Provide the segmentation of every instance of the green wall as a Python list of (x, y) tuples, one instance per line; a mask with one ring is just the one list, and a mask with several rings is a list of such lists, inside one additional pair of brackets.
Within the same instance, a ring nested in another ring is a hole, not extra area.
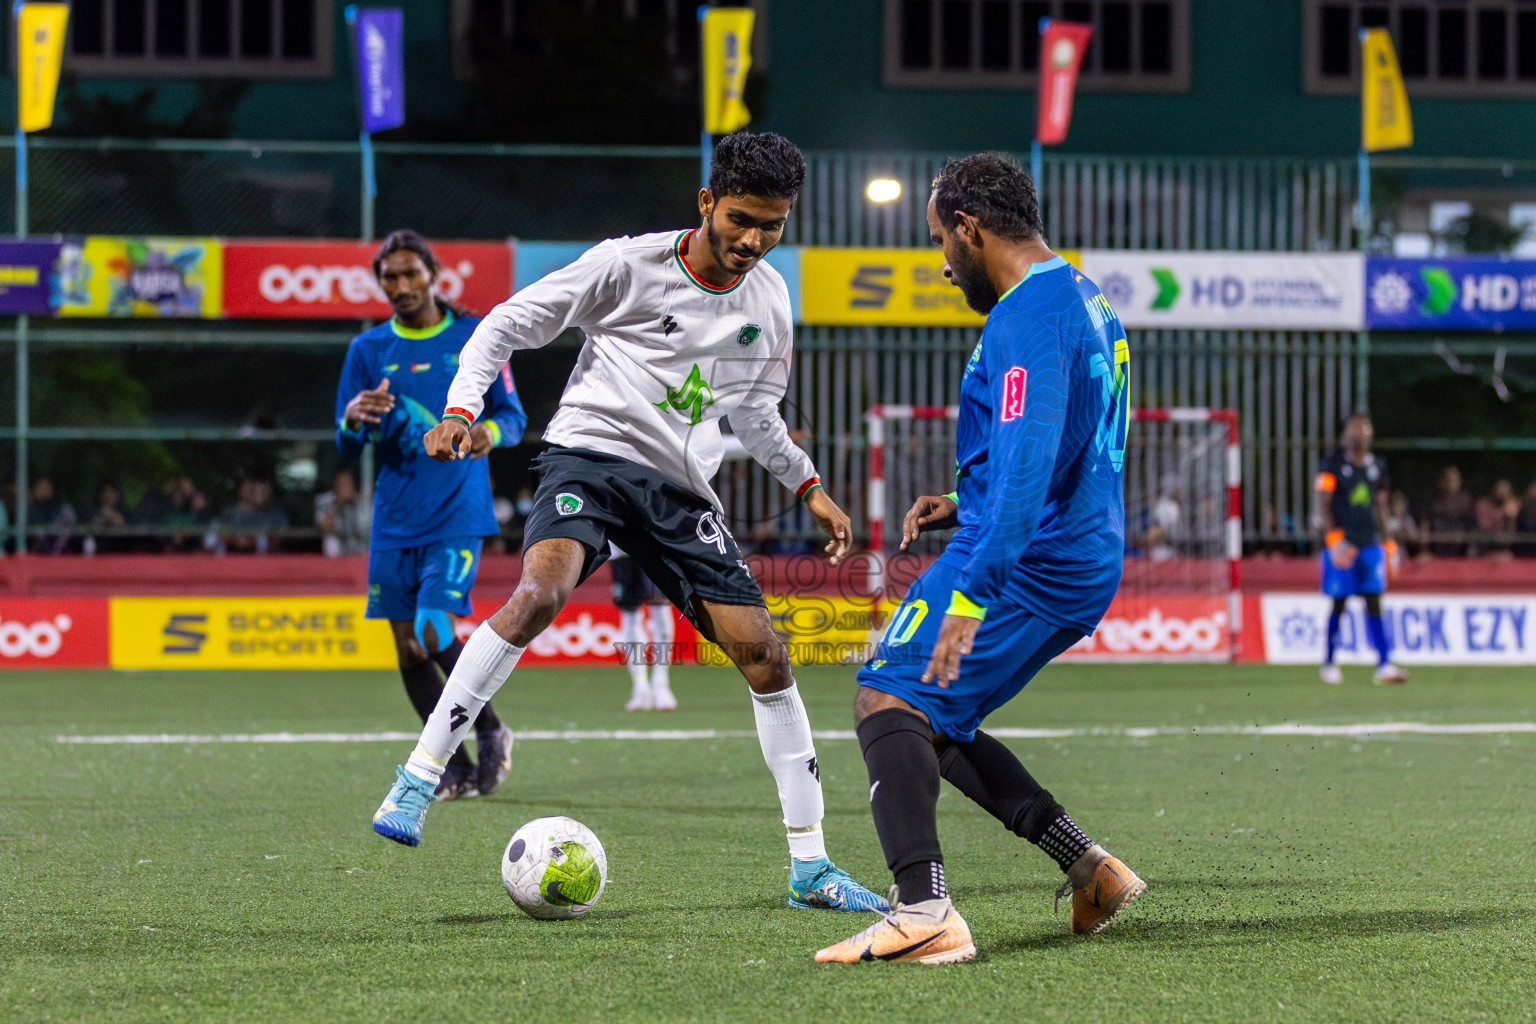
[[(1192, 24), (1193, 81), (1188, 94), (1080, 93), (1066, 152), (1167, 154), (1348, 155), (1358, 146), (1358, 107), (1353, 97), (1306, 97), (1300, 87), (1301, 0), (1194, 0)], [(879, 60), (883, 0), (774, 0), (769, 11), (770, 63), (767, 104), (756, 124), (780, 130), (808, 149), (969, 151), (984, 148), (1027, 149), (1034, 124), (1034, 92), (905, 90), (883, 87)], [(336, 4), (334, 75), (323, 82), (254, 82), (231, 114), (236, 136), (347, 139), (357, 131), (351, 59), (340, 1)], [(1498, 99), (1466, 101), (1416, 99), (1413, 106), (1417, 137), (1415, 155), (1531, 157), (1536, 139), (1536, 101)], [(415, 137), (451, 138), (466, 86), (452, 78), (449, 4), (439, 0), (396, 0), (407, 12), (407, 133)], [(187, 81), (95, 80), (80, 83), (83, 92), (129, 97), (148, 85), (159, 91), (153, 113), (159, 121), (174, 122), (198, 101), (198, 85)], [(0, 102), (14, 110), (14, 77), (0, 83)]]
[[(1166, 154), (1347, 155), (1358, 149), (1358, 101), (1351, 97), (1305, 96), (1301, 84), (1301, 0), (1192, 0), (1192, 83), (1188, 94), (1079, 93), (1065, 152)], [(1035, 92), (915, 90), (885, 88), (881, 79), (882, 0), (783, 0), (772, 5), (769, 24), (772, 62), (767, 124), (813, 149), (969, 151), (988, 148), (1027, 151), (1033, 132)], [(1497, 99), (1474, 101), (1415, 99), (1416, 155), (1531, 157), (1536, 141), (1536, 101)]]

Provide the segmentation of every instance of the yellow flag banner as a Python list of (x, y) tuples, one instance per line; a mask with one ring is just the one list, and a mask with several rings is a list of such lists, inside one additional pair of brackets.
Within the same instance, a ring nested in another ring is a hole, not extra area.
[(1367, 152), (1404, 148), (1411, 146), (1413, 141), (1412, 123), (1407, 96), (1389, 33), (1384, 29), (1368, 29), (1361, 32), (1362, 60), (1362, 149)]
[(750, 62), (750, 42), (755, 14), (751, 8), (712, 7), (704, 12), (702, 34), (702, 71), (704, 87), (704, 127), (709, 134), (728, 134), (744, 127), (751, 121), (751, 115), (744, 102), (743, 93)]
[(52, 124), (69, 9), (66, 3), (22, 3), (17, 13), (18, 124), (23, 132), (33, 132), (48, 128)]

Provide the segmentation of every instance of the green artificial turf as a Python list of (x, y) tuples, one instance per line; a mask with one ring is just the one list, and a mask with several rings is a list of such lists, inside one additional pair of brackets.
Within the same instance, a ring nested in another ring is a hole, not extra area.
[[(1345, 687), (1321, 686), (1311, 670), (1251, 666), (1052, 666), (992, 726), (1103, 729), (1102, 734), (1008, 741), (1086, 830), (1148, 879), (1150, 891), (1104, 936), (1076, 939), (1050, 909), (1056, 866), (946, 786), (938, 809), (952, 891), (975, 934), (981, 958), (968, 966), (814, 965), (811, 954), (874, 918), (785, 908), (786, 854), (773, 787), (754, 739), (522, 741), (511, 782), (494, 796), (433, 807), (422, 848), (409, 850), (373, 836), (368, 824), (410, 742), (64, 745), (57, 734), (413, 731), (399, 679), (385, 673), (4, 673), (0, 690), (0, 1021), (964, 1021), (1498, 1021), (1536, 1019), (1535, 734), (1397, 736), (1389, 739), (1201, 734), (1198, 728), (1284, 722), (1536, 722), (1536, 680), (1528, 670), (1419, 670), (1408, 687), (1372, 687), (1366, 670), (1348, 670)], [(752, 729), (745, 687), (726, 670), (676, 669), (680, 712), (626, 716), (627, 678), (610, 669), (520, 671), (495, 702), (517, 729)], [(611, 886), (585, 921), (545, 923), (523, 917), (502, 891), (498, 855), (522, 821), (558, 812), (585, 821), (606, 844)], [(838, 863), (878, 890), (889, 882), (867, 808), (867, 783), (856, 742), (820, 741), (830, 851)], [(801, 685), (817, 729), (851, 729), (851, 670), (801, 670)], [(1155, 725), (1179, 732), (1136, 739), (1118, 730)]]

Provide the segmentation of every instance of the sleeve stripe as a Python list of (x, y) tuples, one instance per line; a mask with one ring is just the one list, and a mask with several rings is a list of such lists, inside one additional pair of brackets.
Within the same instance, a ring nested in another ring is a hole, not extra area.
[(456, 417), (463, 419), (467, 424), (472, 425), (475, 421), (474, 415), (467, 410), (459, 407), (448, 407), (443, 414), (443, 418)]
[(1337, 486), (1337, 482), (1336, 477), (1332, 473), (1324, 471), (1319, 473), (1316, 479), (1315, 486), (1316, 490), (1324, 492), (1331, 493), (1335, 491)]
[(796, 492), (797, 497), (802, 499), (813, 489), (822, 485), (819, 476), (813, 476), (800, 485)]

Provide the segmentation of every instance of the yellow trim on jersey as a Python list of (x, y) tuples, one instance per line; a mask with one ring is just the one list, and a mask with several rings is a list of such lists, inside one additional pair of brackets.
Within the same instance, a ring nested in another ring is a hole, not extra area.
[(423, 340), (435, 337), (448, 329), (454, 322), (455, 318), (453, 313), (449, 310), (444, 310), (444, 318), (432, 327), (419, 329), (403, 326), (396, 317), (391, 319), (390, 324), (392, 332), (398, 337), (409, 340)]
[(970, 599), (959, 590), (953, 590), (952, 595), (952, 600), (945, 614), (984, 620), (986, 615), (986, 609)]

